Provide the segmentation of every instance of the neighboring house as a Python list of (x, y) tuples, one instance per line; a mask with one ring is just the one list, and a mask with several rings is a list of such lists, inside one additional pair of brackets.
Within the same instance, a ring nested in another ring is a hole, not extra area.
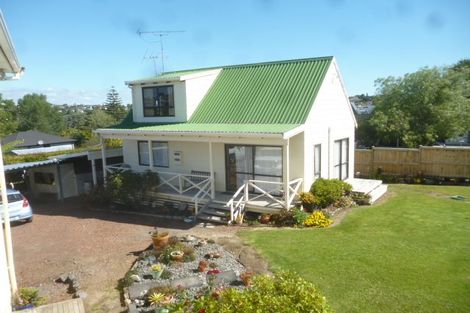
[(123, 155), (125, 166), (135, 171), (158, 171), (162, 182), (159, 187), (159, 195), (171, 199), (186, 199), (196, 205), (208, 198), (220, 208), (230, 209), (230, 218), (233, 222), (244, 209), (260, 212), (278, 210), (282, 207), (290, 208), (298, 191), (308, 190), (317, 177), (351, 179), (354, 173), (354, 138), (356, 123), (336, 61), (333, 57), (315, 58), (217, 67), (164, 73), (157, 77), (126, 82), (132, 89), (132, 112), (119, 126), (95, 131), (103, 138), (123, 138)]
[[(21, 75), (23, 70), (17, 58), (14, 47), (9, 34), (2, 12), (0, 10), (0, 80), (18, 79)], [(0, 286), (2, 286), (0, 294), (0, 312), (11, 312), (12, 307), (11, 304), (12, 296), (11, 289), (14, 284), (10, 282), (8, 271), (8, 263), (6, 255), (5, 243), (3, 233), (3, 226), (0, 232)], [(15, 264), (11, 264), (11, 268), (13, 268)]]
[[(14, 188), (34, 199), (45, 199), (60, 200), (88, 193), (93, 185), (96, 185), (103, 180), (102, 165), (102, 156), (101, 151), (83, 151), (85, 152), (72, 153), (50, 157), (48, 159), (40, 161), (11, 164), (5, 166), (6, 177), (9, 184), (13, 184)], [(107, 164), (123, 163), (121, 148), (106, 150)]]
[(445, 142), (444, 144), (448, 146), (470, 146), (470, 131), (459, 136), (445, 140)]
[(30, 130), (28, 131), (20, 132), (7, 136), (2, 139), (2, 143), (5, 144), (16, 142), (15, 149), (12, 150), (12, 153), (19, 155), (33, 154), (54, 152), (58, 151), (73, 150), (76, 139), (67, 138), (45, 133), (35, 130)]

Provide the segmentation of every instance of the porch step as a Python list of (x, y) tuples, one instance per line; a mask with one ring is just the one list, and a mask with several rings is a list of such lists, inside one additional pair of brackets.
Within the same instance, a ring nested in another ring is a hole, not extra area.
[(371, 196), (370, 202), (371, 204), (375, 202), (380, 198), (386, 193), (388, 189), (388, 185), (384, 184), (382, 184), (380, 185), (370, 192), (369, 193), (370, 197)]
[(231, 212), (229, 210), (225, 208), (225, 205), (214, 201), (214, 202), (211, 201), (206, 204), (198, 213), (196, 217), (199, 220), (222, 224), (228, 224), (229, 220), (229, 217), (227, 217), (227, 213)]
[(371, 196), (369, 203), (372, 204), (375, 202), (386, 193), (388, 189), (388, 185), (383, 184), (381, 180), (368, 179), (353, 178), (345, 181), (351, 184), (353, 188), (353, 192), (365, 194)]

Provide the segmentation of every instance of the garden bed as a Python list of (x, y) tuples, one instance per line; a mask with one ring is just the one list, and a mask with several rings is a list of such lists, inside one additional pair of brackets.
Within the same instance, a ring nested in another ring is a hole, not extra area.
[[(129, 308), (129, 312), (156, 312), (169, 306), (190, 301), (218, 290), (228, 287), (243, 289), (244, 285), (240, 277), (245, 275), (245, 268), (231, 252), (227, 251), (221, 246), (213, 241), (193, 236), (171, 237), (167, 246), (158, 250), (152, 249), (143, 252), (126, 275), (123, 281), (126, 286), (124, 296)], [(175, 251), (182, 251), (183, 255), (181, 260), (173, 260), (171, 254)]]

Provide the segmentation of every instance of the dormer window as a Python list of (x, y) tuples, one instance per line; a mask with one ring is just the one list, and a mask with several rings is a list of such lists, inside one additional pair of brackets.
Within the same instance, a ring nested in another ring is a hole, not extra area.
[(164, 86), (146, 87), (142, 88), (143, 96), (143, 107), (144, 117), (162, 117), (175, 116), (174, 99), (173, 85)]

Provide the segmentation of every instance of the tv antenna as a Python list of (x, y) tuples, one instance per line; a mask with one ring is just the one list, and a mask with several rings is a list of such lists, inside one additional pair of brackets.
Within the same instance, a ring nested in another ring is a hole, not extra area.
[[(144, 36), (147, 35), (151, 35), (155, 37), (157, 36), (159, 37), (160, 47), (160, 55), (162, 68), (162, 72), (164, 72), (164, 61), (165, 57), (164, 54), (164, 50), (163, 37), (166, 36), (177, 33), (181, 33), (186, 32), (182, 30), (158, 31), (143, 31), (139, 29), (138, 28), (137, 33), (143, 40), (145, 40)], [(155, 71), (156, 69), (156, 63), (155, 59), (159, 57), (155, 56), (150, 56), (147, 58), (155, 60), (154, 61)], [(154, 42), (152, 43), (158, 42), (150, 40), (149, 42)]]

